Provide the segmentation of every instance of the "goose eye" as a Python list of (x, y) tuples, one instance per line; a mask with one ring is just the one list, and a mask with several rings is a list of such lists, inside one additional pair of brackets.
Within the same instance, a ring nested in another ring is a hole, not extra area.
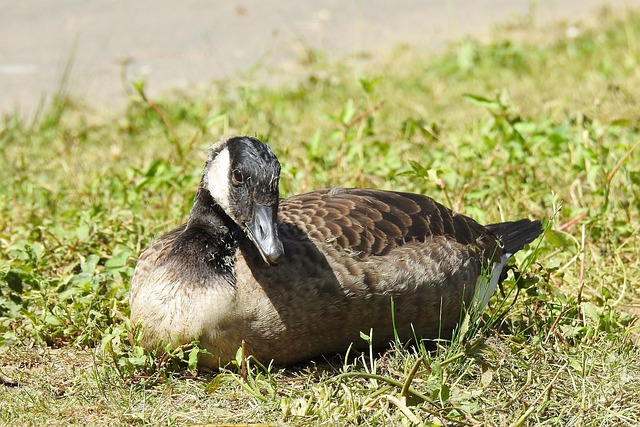
[(232, 171), (232, 183), (235, 187), (244, 183), (244, 177), (241, 171), (237, 169), (236, 169)]

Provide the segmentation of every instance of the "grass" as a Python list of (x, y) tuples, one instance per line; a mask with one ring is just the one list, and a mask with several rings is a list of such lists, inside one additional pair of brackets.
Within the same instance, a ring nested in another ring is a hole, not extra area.
[[(568, 36), (563, 26), (549, 27), (541, 34), (525, 24), (498, 32), (488, 41), (463, 40), (437, 56), (402, 47), (376, 60), (376, 66), (354, 67), (349, 62), (329, 63), (316, 53), (306, 56), (305, 76), (284, 86), (261, 86), (249, 74), (161, 99), (147, 99), (142, 80), (126, 110), (109, 115), (60, 97), (32, 121), (10, 114), (0, 122), (0, 249), (0, 425), (174, 425), (244, 423), (283, 425), (493, 425), (632, 426), (640, 423), (640, 353), (637, 315), (640, 311), (640, 109), (640, 14), (630, 13), (624, 17), (598, 15), (597, 24), (582, 24), (578, 36)], [(518, 275), (511, 274), (487, 311), (461, 328), (453, 343), (434, 350), (396, 345), (384, 352), (333, 356), (285, 370), (250, 362), (245, 372), (198, 372), (193, 363), (198, 347), (178, 349), (170, 357), (156, 358), (137, 347), (128, 324), (127, 291), (137, 255), (158, 235), (187, 219), (207, 147), (219, 134), (257, 134), (274, 148), (283, 164), (281, 196), (326, 186), (367, 186), (425, 193), (485, 223), (526, 216), (546, 219), (549, 228), (540, 243), (517, 254)]]

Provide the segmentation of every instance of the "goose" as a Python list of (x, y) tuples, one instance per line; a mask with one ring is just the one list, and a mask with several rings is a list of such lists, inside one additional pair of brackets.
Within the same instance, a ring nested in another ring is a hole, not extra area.
[(370, 345), (359, 334), (372, 332), (373, 345), (384, 346), (396, 339), (404, 340), (449, 338), (466, 307), (483, 310), (501, 278), (509, 257), (535, 239), (542, 231), (541, 222), (527, 219), (484, 226), (422, 195), (370, 189), (329, 188), (279, 199), (280, 164), (271, 148), (251, 136), (223, 137), (210, 148), (188, 221), (152, 243), (139, 257), (130, 286), (130, 321), (139, 329), (139, 343), (150, 350), (196, 342), (207, 351), (198, 361), (203, 368), (216, 369), (228, 365), (244, 342), (246, 355), (285, 367), (322, 355), (344, 353), (348, 348), (365, 349)]

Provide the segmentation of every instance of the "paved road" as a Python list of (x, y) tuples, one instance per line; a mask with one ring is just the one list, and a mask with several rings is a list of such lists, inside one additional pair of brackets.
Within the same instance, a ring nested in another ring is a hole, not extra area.
[(454, 38), (485, 33), (496, 25), (531, 12), (539, 25), (552, 20), (577, 20), (606, 3), (613, 8), (640, 7), (640, 0), (456, 0), (289, 0), (184, 0), (179, 2), (170, 0), (1, 0), (0, 10), (0, 114), (17, 109), (25, 114), (33, 112), (40, 101), (55, 91), (69, 57), (74, 59), (69, 81), (72, 94), (83, 97), (97, 106), (114, 106), (126, 99), (122, 73), (130, 79), (145, 75), (149, 91), (153, 94), (165, 88), (222, 78), (257, 64), (287, 68), (296, 61), (305, 46), (321, 49), (334, 58), (358, 52), (386, 50), (400, 43), (408, 43), (420, 49), (437, 49)]

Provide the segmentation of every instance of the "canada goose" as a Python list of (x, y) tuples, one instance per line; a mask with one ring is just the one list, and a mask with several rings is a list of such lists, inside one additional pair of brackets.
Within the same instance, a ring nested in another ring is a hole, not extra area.
[[(365, 189), (329, 189), (314, 191), (279, 200), (280, 164), (269, 146), (249, 136), (224, 137), (211, 147), (188, 221), (156, 241), (140, 256), (130, 288), (131, 322), (141, 328), (141, 344), (149, 349), (168, 344), (179, 345), (196, 340), (211, 354), (200, 359), (201, 365), (215, 369), (233, 360), (244, 339), (247, 352), (265, 363), (287, 365), (320, 355), (344, 352), (352, 343), (355, 349), (368, 346), (359, 333), (373, 331), (374, 344), (387, 345), (394, 339), (394, 325), (400, 339), (448, 337), (460, 320), (462, 307), (473, 304), (483, 309), (495, 288), (509, 256), (536, 238), (542, 232), (540, 221), (521, 220), (482, 227), (474, 220), (450, 210), (423, 195)], [(493, 269), (488, 281), (481, 272), (488, 267)]]

